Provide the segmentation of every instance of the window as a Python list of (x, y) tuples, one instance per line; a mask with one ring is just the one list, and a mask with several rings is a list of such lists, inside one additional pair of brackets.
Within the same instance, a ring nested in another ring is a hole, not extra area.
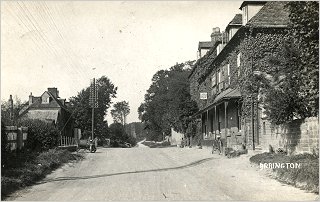
[(215, 72), (212, 76), (211, 81), (212, 81), (212, 85), (210, 86), (214, 87), (217, 83), (216, 76)]
[(238, 68), (241, 64), (240, 57), (241, 59), (241, 53), (238, 53), (237, 56), (237, 66)]
[(218, 71), (218, 92), (221, 92), (223, 89), (223, 74), (222, 76), (223, 67), (221, 72), (221, 70)]
[(240, 76), (241, 70), (241, 53), (238, 53), (237, 58), (237, 62), (238, 74), (238, 78)]
[(227, 83), (230, 84), (230, 64), (227, 64)]
[(45, 103), (46, 104), (50, 102), (50, 97), (44, 97), (42, 101), (42, 103)]

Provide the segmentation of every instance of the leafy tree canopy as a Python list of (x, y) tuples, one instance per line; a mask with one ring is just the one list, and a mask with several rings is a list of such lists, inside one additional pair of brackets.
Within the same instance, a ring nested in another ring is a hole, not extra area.
[(1, 104), (1, 119), (5, 125), (14, 125), (19, 115), (19, 111), (25, 107), (29, 105), (28, 104), (27, 102), (22, 102), (16, 95), (15, 98), (13, 100), (13, 114), (12, 121), (10, 115), (11, 105), (9, 101), (2, 101)]
[(151, 85), (145, 95), (145, 102), (141, 104), (138, 110), (140, 120), (145, 123), (148, 130), (151, 130), (159, 136), (164, 134), (169, 135), (171, 131), (171, 128), (179, 132), (185, 132), (191, 119), (191, 115), (198, 110), (195, 102), (191, 100), (189, 89), (188, 75), (190, 74), (192, 61), (191, 63), (190, 61), (185, 63), (177, 64), (172, 67), (168, 70), (160, 70), (153, 76)]
[(122, 123), (120, 124), (125, 125), (126, 121), (126, 118), (129, 113), (130, 113), (129, 102), (123, 101), (122, 102), (118, 102), (113, 105), (114, 109), (111, 110), (111, 114), (115, 123)]

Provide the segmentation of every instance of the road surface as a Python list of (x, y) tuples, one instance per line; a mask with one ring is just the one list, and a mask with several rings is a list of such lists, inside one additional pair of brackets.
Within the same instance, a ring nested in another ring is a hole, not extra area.
[(85, 153), (85, 159), (77, 163), (70, 163), (58, 169), (36, 185), (17, 192), (5, 200), (13, 200), (42, 201), (53, 200), (57, 201), (80, 200), (169, 200), (255, 200), (266, 200), (270, 201), (277, 200), (315, 200), (317, 195), (280, 183), (263, 175), (248, 163), (248, 157), (242, 157), (231, 159), (227, 159), (203, 149), (173, 147), (169, 148), (154, 148), (137, 147), (133, 148), (98, 148), (97, 153)]

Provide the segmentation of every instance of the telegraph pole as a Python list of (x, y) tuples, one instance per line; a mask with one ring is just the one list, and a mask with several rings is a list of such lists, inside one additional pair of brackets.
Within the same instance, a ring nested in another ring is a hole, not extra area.
[(89, 104), (92, 109), (92, 137), (92, 141), (94, 138), (94, 109), (97, 108), (98, 108), (98, 84), (97, 86), (96, 82), (94, 77), (91, 83), (90, 88)]

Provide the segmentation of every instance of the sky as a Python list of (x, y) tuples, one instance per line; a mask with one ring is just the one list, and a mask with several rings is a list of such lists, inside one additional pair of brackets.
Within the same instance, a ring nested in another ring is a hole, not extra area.
[[(210, 41), (210, 35), (213, 27), (220, 27), (222, 32), (237, 13), (242, 13), (239, 9), (242, 1), (9, 1), (1, 1), (1, 100), (8, 100), (10, 95), (17, 97), (26, 102), (31, 91), (34, 96), (39, 96), (50, 87), (57, 87), (59, 91), (59, 97), (67, 99), (78, 94), (82, 89), (88, 87), (92, 78), (98, 78), (104, 75), (108, 77), (114, 85), (118, 87), (117, 98), (111, 99), (113, 103), (124, 100), (129, 102), (130, 108), (130, 113), (127, 118), (127, 123), (139, 121), (137, 109), (144, 100), (144, 96), (151, 83), (152, 76), (159, 70), (168, 69), (177, 63), (197, 59), (198, 41)], [(112, 124), (112, 119), (109, 112), (106, 118)]]

